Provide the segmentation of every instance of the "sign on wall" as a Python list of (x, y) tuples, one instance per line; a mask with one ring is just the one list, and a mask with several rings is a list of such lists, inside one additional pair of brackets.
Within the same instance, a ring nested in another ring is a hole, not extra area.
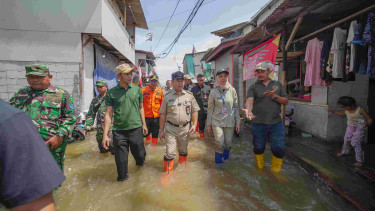
[(255, 67), (259, 62), (266, 61), (270, 61), (275, 65), (278, 48), (281, 34), (280, 34), (265, 42), (244, 54), (243, 80), (245, 81), (253, 78), (256, 76), (255, 71)]

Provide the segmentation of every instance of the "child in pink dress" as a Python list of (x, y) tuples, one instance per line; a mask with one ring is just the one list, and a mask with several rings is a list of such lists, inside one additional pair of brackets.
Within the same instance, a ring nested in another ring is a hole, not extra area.
[(372, 120), (365, 110), (358, 106), (357, 105), (355, 99), (347, 96), (343, 96), (339, 98), (337, 103), (345, 112), (339, 112), (328, 109), (328, 111), (337, 115), (346, 116), (347, 118), (347, 127), (344, 139), (344, 143), (341, 152), (337, 153), (338, 157), (349, 154), (349, 144), (351, 143), (355, 151), (356, 161), (357, 161), (354, 165), (359, 167), (363, 165), (364, 160), (363, 159), (363, 154), (361, 146), (361, 140), (365, 133), (366, 127), (372, 123)]

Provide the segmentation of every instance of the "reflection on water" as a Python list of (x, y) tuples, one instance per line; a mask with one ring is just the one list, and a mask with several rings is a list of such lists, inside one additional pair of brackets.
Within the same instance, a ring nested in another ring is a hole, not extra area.
[(269, 171), (271, 153), (266, 154), (266, 168), (260, 171), (255, 168), (252, 153), (251, 139), (244, 134), (235, 141), (228, 161), (221, 165), (214, 164), (214, 152), (210, 144), (212, 138), (201, 139), (195, 134), (189, 144), (187, 164), (178, 165), (178, 157), (175, 158), (174, 171), (168, 175), (162, 172), (165, 147), (163, 141), (156, 146), (146, 145), (147, 155), (144, 167), (138, 167), (130, 154), (129, 163), (129, 180), (121, 183), (116, 181), (117, 176), (114, 158), (111, 154), (99, 154), (94, 134), (93, 133), (84, 141), (68, 145), (66, 155), (66, 180), (59, 191), (54, 195), (58, 210), (344, 210), (349, 210), (348, 203), (334, 193), (320, 181), (312, 177), (290, 160), (286, 159), (281, 174), (275, 175)]

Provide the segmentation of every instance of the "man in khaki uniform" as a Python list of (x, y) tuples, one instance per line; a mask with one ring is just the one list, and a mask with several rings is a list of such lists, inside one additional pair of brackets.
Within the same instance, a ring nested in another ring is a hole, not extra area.
[[(187, 148), (190, 134), (194, 134), (197, 123), (199, 107), (192, 93), (185, 90), (183, 90), (184, 82), (184, 77), (183, 73), (178, 71), (172, 74), (172, 84), (173, 88), (165, 97), (159, 110), (160, 116), (160, 138), (166, 138), (166, 152), (164, 156), (164, 171), (170, 173), (173, 169), (173, 161), (176, 154), (176, 146), (177, 144), (179, 155), (179, 163), (183, 163), (186, 162), (187, 156)], [(193, 121), (192, 125), (190, 124), (191, 116)]]

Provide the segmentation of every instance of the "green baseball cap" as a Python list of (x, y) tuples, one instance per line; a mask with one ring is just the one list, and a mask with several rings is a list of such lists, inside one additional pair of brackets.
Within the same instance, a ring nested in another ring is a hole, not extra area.
[(40, 77), (47, 76), (49, 73), (49, 68), (47, 66), (43, 65), (33, 64), (34, 65), (25, 66), (26, 72), (26, 76), (31, 75), (42, 76)]
[(108, 86), (107, 81), (105, 80), (97, 80), (96, 82), (96, 86), (103, 86), (101, 87), (105, 86)]

